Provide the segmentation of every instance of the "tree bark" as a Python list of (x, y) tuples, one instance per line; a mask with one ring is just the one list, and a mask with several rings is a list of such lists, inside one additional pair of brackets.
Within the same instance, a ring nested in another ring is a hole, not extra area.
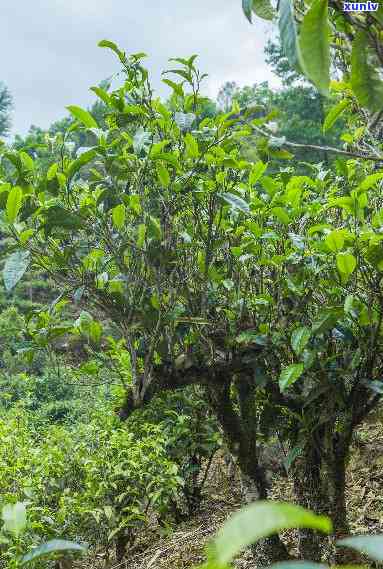
[[(302, 456), (297, 461), (293, 471), (293, 485), (295, 497), (298, 504), (318, 514), (328, 513), (328, 504), (324, 495), (321, 472), (321, 458), (319, 450), (316, 446), (315, 439), (308, 443), (307, 447)], [(309, 561), (321, 562), (323, 555), (323, 536), (311, 530), (302, 529), (298, 531), (298, 546), (299, 558)]]
[[(236, 387), (238, 394), (239, 414), (234, 408), (230, 393), (231, 387), (231, 380), (222, 376), (219, 388), (207, 388), (209, 402), (222, 428), (230, 451), (236, 458), (243, 480), (249, 486), (246, 492), (248, 500), (254, 497), (254, 486), (258, 499), (266, 500), (268, 496), (268, 487), (264, 470), (258, 461), (256, 408), (254, 399), (255, 389), (251, 383), (251, 379), (243, 377), (237, 378)], [(278, 561), (283, 561), (289, 559), (289, 554), (286, 547), (277, 534), (258, 542), (252, 548), (255, 566), (266, 566)]]

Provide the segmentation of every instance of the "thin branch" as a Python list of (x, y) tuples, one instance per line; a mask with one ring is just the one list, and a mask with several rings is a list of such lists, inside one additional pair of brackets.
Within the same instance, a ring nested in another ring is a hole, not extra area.
[[(308, 144), (296, 143), (285, 140), (281, 146), (285, 146), (293, 148), (302, 149), (317, 150), (323, 152), (330, 152), (335, 153), (346, 156), (379, 162), (383, 162), (383, 155), (373, 156), (375, 155), (367, 155), (357, 152), (349, 151), (328, 146), (324, 146)], [(256, 126), (251, 125), (252, 129), (266, 137), (275, 136), (270, 133)]]

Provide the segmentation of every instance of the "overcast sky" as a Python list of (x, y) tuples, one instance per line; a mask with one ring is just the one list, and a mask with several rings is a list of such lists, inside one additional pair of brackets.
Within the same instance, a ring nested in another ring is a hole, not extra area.
[(101, 39), (111, 39), (128, 53), (142, 51), (148, 54), (147, 66), (153, 73), (155, 87), (160, 87), (160, 70), (166, 68), (168, 58), (199, 53), (199, 67), (210, 75), (205, 83), (205, 93), (214, 97), (224, 81), (233, 80), (242, 85), (268, 80), (273, 84), (277, 83), (264, 61), (263, 48), (266, 41), (272, 34), (272, 26), (258, 20), (252, 27), (243, 16), (240, 0), (2, 0), (0, 46), (1, 60), (0, 79), (7, 84), (14, 98), (13, 133), (24, 134), (32, 123), (44, 127), (65, 116), (65, 106), (72, 104), (87, 106), (95, 99), (89, 88), (119, 70), (118, 62), (110, 51), (98, 48), (96, 43)]

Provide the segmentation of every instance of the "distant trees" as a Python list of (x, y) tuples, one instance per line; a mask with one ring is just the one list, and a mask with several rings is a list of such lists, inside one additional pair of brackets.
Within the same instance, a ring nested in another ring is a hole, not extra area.
[(0, 82), (0, 137), (8, 134), (11, 125), (10, 116), (10, 112), (12, 105), (12, 98), (10, 93), (8, 89), (4, 84)]

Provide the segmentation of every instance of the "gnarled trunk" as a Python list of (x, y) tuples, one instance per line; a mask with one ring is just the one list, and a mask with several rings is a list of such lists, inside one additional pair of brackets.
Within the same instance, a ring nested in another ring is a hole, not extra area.
[[(230, 394), (231, 382), (226, 378), (222, 377), (222, 382), (219, 388), (208, 389), (208, 395), (211, 406), (223, 430), (230, 452), (236, 457), (236, 461), (241, 473), (242, 482), (244, 487), (245, 500), (248, 502), (255, 498), (264, 500), (268, 498), (268, 486), (264, 469), (259, 463), (257, 445), (257, 426), (255, 398), (255, 389), (247, 378), (242, 377), (236, 383), (238, 395), (239, 413), (234, 409)], [(265, 566), (275, 562), (289, 559), (289, 554), (286, 547), (277, 534), (258, 542), (252, 548), (256, 566)]]

